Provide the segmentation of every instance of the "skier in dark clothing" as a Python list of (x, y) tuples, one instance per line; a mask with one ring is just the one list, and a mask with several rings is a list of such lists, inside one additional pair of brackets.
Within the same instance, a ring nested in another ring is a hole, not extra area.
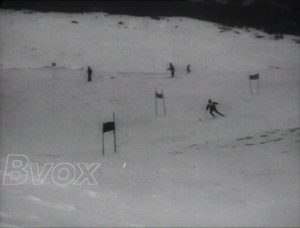
[(187, 73), (190, 73), (191, 72), (190, 65), (191, 64), (188, 64), (186, 69)]
[(174, 78), (175, 70), (175, 68), (172, 63), (169, 63), (169, 67), (170, 68), (166, 69), (171, 71), (171, 77)]
[(89, 65), (87, 70), (88, 78), (88, 82), (92, 81), (92, 70), (90, 66)]
[(214, 118), (215, 116), (213, 112), (218, 113), (216, 114), (220, 114), (219, 115), (224, 117), (224, 115), (217, 110), (216, 105), (218, 105), (218, 103), (213, 101), (209, 99), (208, 102), (207, 106), (206, 107), (206, 112), (208, 109), (210, 113)]

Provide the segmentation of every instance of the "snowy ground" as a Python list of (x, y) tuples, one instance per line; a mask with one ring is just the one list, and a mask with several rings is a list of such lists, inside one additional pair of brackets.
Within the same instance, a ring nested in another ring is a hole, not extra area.
[[(1, 179), (4, 177), (5, 162), (8, 154), (25, 154), (30, 160), (41, 165), (47, 162), (100, 162), (101, 166), (94, 174), (99, 185), (64, 186), (56, 185), (49, 178), (43, 185), (37, 186), (29, 181), (22, 185), (1, 185), (0, 206), (0, 223), (1, 227), (14, 226), (168, 226), (275, 226), (287, 227), (300, 225), (299, 140), (300, 131), (299, 116), (299, 45), (295, 41), (298, 37), (288, 36), (281, 40), (275, 40), (269, 35), (257, 30), (234, 29), (223, 32), (216, 24), (184, 18), (168, 18), (157, 20), (125, 16), (113, 16), (97, 13), (89, 14), (25, 13), (0, 10), (0, 118)], [(113, 111), (116, 115), (117, 133), (117, 154), (113, 153), (111, 134), (106, 135), (106, 156), (101, 155), (101, 123), (111, 120)], [(166, 101), (167, 115), (155, 117), (154, 104), (154, 89), (163, 89)], [(225, 118), (212, 119), (204, 110), (208, 98), (218, 101)], [(260, 92), (250, 95), (248, 74), (260, 73)], [(91, 65), (94, 70), (94, 79), (92, 83), (86, 83), (86, 65)], [(170, 79), (167, 70), (168, 62), (173, 62), (177, 70), (174, 79)], [(187, 64), (191, 64), (192, 74), (186, 74), (185, 68)], [(56, 62), (57, 68), (50, 68), (51, 62)], [(264, 35), (261, 39), (255, 38), (256, 34)]]

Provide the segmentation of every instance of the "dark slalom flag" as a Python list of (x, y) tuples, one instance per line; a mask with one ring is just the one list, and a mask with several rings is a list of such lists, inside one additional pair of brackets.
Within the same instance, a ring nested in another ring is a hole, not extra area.
[(111, 131), (115, 131), (115, 123), (113, 122), (105, 122), (107, 123), (103, 123), (103, 133)]
[(164, 95), (162, 90), (161, 89), (161, 93), (158, 93), (155, 89), (155, 111), (156, 117), (158, 113), (156, 112), (158, 112), (157, 109), (157, 99), (161, 99), (162, 101), (163, 108), (165, 117), (166, 115), (166, 109)]
[(249, 80), (258, 80), (259, 78), (259, 74), (255, 74), (253, 75), (249, 75)]
[(164, 97), (163, 98), (163, 93), (161, 93), (155, 92), (156, 96), (156, 98), (163, 99)]
[(253, 86), (251, 82), (252, 81), (256, 81), (257, 92), (259, 92), (259, 77), (260, 79), (259, 74), (258, 72), (257, 74), (249, 75), (249, 85), (251, 94), (253, 94), (253, 88), (252, 88)]
[(114, 150), (116, 154), (116, 138), (115, 121), (115, 115), (113, 112), (113, 121), (109, 122), (107, 122), (103, 123), (102, 128), (102, 154), (104, 157), (104, 133), (108, 132), (113, 131), (114, 135)]

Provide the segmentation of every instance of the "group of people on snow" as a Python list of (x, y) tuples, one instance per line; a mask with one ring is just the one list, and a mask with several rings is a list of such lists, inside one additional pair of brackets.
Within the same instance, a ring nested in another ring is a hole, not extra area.
[[(209, 112), (214, 118), (217, 117), (213, 114), (216, 113), (221, 116), (224, 117), (224, 114), (220, 113), (217, 108), (216, 105), (218, 105), (218, 103), (210, 99), (209, 98), (208, 103), (206, 107), (206, 111), (210, 110), (209, 111)], [(174, 65), (170, 62), (169, 64), (169, 68), (167, 68), (171, 73), (171, 78), (174, 78), (175, 73), (175, 69)], [(190, 65), (189, 63), (186, 68), (187, 73), (190, 73), (191, 72)]]
[[(169, 66), (167, 69), (169, 72), (170, 70), (171, 76), (171, 78), (174, 78), (175, 74), (175, 67), (174, 66), (170, 61)], [(186, 68), (186, 72), (188, 73), (192, 73), (191, 72), (190, 64), (188, 64)]]
[[(206, 113), (209, 109), (209, 113), (215, 118), (216, 117), (214, 113), (215, 113), (223, 117), (224, 117), (224, 114), (220, 113), (217, 108), (216, 105), (218, 105), (218, 103), (210, 99), (209, 98), (208, 103), (206, 106)], [(169, 68), (166, 70), (170, 70), (171, 73), (171, 77), (174, 78), (175, 72), (175, 68), (173, 64), (171, 63), (169, 63)], [(92, 81), (92, 74), (93, 72), (90, 66), (88, 66), (87, 71), (88, 78), (88, 82)], [(190, 64), (188, 64), (186, 69), (187, 71), (187, 73), (191, 73)]]

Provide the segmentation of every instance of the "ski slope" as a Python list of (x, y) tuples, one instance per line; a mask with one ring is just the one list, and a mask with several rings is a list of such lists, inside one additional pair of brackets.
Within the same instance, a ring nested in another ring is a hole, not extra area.
[[(0, 127), (0, 166), (1, 178), (13, 174), (4, 172), (7, 154), (24, 154), (38, 164), (66, 162), (100, 162), (102, 166), (94, 173), (98, 185), (55, 185), (49, 177), (43, 185), (37, 186), (30, 181), (20, 185), (1, 185), (0, 206), (0, 227), (83, 226), (198, 226), (238, 226), (267, 226), (298, 227), (300, 210), (299, 155), (299, 45), (295, 41), (300, 38), (286, 35), (283, 40), (274, 40), (272, 36), (254, 29), (233, 29), (221, 33), (220, 25), (186, 18), (166, 18), (155, 20), (146, 17), (114, 16), (101, 13), (70, 14), (54, 13), (31, 13), (0, 10), (0, 17)], [(112, 134), (105, 134), (105, 157), (101, 153), (101, 123), (112, 120), (113, 111), (116, 117), (117, 141), (117, 154), (113, 153)], [(166, 118), (159, 105), (159, 116), (155, 118), (154, 99), (154, 90), (164, 90), (167, 112)], [(219, 102), (219, 110), (227, 116), (213, 119), (204, 111), (208, 98)], [(251, 95), (249, 88), (248, 74), (260, 73), (260, 90)], [(171, 79), (166, 70), (170, 61), (176, 68), (175, 78)], [(93, 83), (86, 82), (86, 69), (89, 64), (93, 70)], [(191, 63), (191, 73), (187, 74), (184, 67)], [(256, 33), (265, 36), (258, 40)], [(58, 67), (50, 67), (54, 61)]]

